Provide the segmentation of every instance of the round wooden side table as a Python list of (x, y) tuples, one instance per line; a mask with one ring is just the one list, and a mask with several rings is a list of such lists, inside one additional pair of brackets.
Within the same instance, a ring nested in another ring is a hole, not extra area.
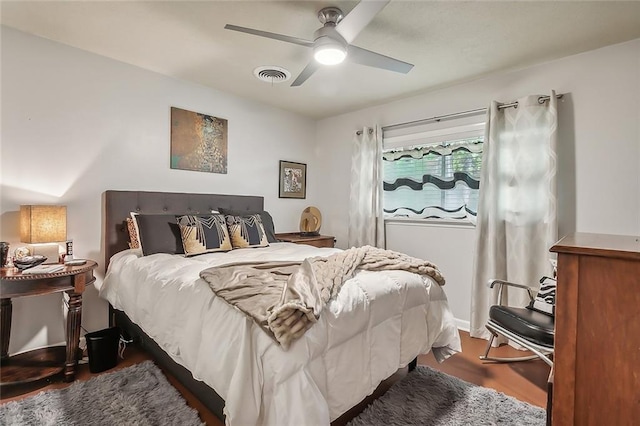
[[(88, 259), (85, 264), (77, 266), (66, 266), (61, 270), (52, 273), (38, 274), (25, 274), (16, 268), (0, 268), (0, 366), (0, 386), (23, 383), (39, 380), (57, 374), (64, 369), (64, 381), (74, 381), (80, 333), (82, 305), (82, 295), (86, 286), (92, 284), (95, 280), (93, 273), (98, 264)], [(12, 356), (8, 356), (12, 313), (12, 298), (49, 294), (65, 291), (69, 297), (69, 306), (66, 324), (66, 347), (56, 346), (33, 350)]]

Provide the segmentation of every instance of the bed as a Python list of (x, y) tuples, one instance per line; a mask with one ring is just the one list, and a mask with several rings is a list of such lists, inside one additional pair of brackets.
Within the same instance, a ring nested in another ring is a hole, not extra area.
[(110, 302), (111, 322), (142, 343), (153, 356), (220, 418), (232, 425), (263, 424), (329, 424), (374, 391), (380, 382), (407, 365), (419, 354), (431, 351), (440, 361), (461, 350), (459, 336), (442, 287), (429, 278), (403, 271), (359, 272), (344, 284), (339, 294), (330, 301), (315, 325), (285, 350), (245, 315), (214, 294), (199, 275), (206, 268), (254, 260), (297, 261), (316, 256), (329, 256), (341, 250), (275, 242), (264, 248), (246, 248), (191, 257), (164, 253), (142, 256), (140, 250), (128, 249), (127, 217), (133, 212), (144, 214), (165, 214), (206, 213), (223, 208), (242, 211), (263, 211), (263, 198), (255, 196), (124, 191), (106, 191), (103, 196), (104, 251), (107, 274), (99, 289), (100, 296)]

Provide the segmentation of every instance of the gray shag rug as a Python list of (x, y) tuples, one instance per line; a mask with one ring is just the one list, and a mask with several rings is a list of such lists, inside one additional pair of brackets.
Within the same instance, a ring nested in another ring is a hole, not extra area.
[(78, 381), (66, 388), (44, 391), (25, 399), (0, 405), (0, 425), (88, 425), (203, 425), (196, 410), (188, 406), (180, 394), (168, 381), (159, 368), (149, 360), (126, 368), (94, 377), (87, 381)]
[(424, 366), (419, 366), (400, 381), (392, 386), (385, 394), (370, 405), (357, 417), (350, 422), (347, 426), (404, 426), (411, 425), (434, 426), (489, 425), (537, 426), (546, 424), (546, 413), (544, 409), (523, 402), (490, 389), (478, 386)]

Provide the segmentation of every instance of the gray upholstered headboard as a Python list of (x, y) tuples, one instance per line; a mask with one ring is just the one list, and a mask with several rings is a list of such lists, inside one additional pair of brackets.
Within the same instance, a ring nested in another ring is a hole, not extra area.
[(187, 193), (150, 192), (140, 191), (118, 191), (108, 190), (103, 193), (102, 207), (104, 259), (105, 271), (111, 257), (116, 253), (128, 248), (128, 233), (125, 219), (133, 212), (145, 214), (164, 214), (207, 213), (220, 208), (239, 210), (263, 210), (264, 198), (260, 196), (251, 196)]

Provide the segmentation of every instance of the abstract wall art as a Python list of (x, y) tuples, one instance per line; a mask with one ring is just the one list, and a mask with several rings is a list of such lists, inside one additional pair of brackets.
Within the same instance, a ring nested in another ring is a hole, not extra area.
[(227, 174), (227, 156), (228, 120), (211, 116), (204, 114), (171, 107), (171, 168), (175, 169)]

